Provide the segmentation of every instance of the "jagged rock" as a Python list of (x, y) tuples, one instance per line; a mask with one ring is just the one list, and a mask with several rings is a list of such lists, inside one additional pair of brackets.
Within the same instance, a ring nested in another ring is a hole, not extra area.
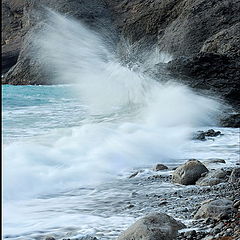
[(239, 47), (240, 43), (240, 23), (238, 22), (229, 27), (218, 32), (205, 41), (201, 49), (202, 52), (206, 52), (217, 53), (222, 55), (226, 55), (230, 57), (240, 57), (240, 51)]
[(196, 185), (205, 186), (211, 186), (216, 185), (222, 182), (224, 182), (226, 181), (225, 177), (227, 176), (227, 172), (223, 170), (219, 169), (217, 170), (208, 172), (205, 176), (199, 179), (196, 183)]
[(220, 124), (221, 122), (221, 126), (226, 127), (230, 127), (239, 128), (240, 126), (240, 113), (232, 113), (234, 114), (229, 114), (229, 115), (222, 118)]
[(178, 230), (179, 230), (185, 227), (185, 225), (164, 213), (152, 213), (140, 219), (132, 225), (117, 238), (117, 240), (140, 240), (138, 239), (145, 240), (172, 240), (176, 238)]
[[(94, 0), (90, 2), (86, 0), (81, 1), (75, 0), (71, 1), (61, 0), (55, 0), (51, 1), (45, 0), (34, 0), (27, 3), (23, 1), (24, 18), (22, 18), (22, 25), (25, 26), (22, 32), (18, 32), (21, 47), (15, 56), (19, 54), (17, 62), (3, 77), (2, 82), (3, 84), (24, 85), (47, 84), (56, 84), (54, 77), (54, 71), (47, 68), (47, 62), (39, 56), (37, 47), (33, 44), (35, 40), (34, 36), (44, 28), (44, 23), (48, 18), (48, 11), (42, 7), (46, 7), (59, 12), (66, 16), (70, 16), (82, 21), (91, 28), (96, 28), (99, 30), (104, 26), (108, 25), (111, 29), (111, 18), (105, 2), (102, 0)], [(4, 60), (4, 65), (8, 64), (8, 59)], [(20, 2), (15, 0), (11, 0), (11, 2)], [(10, 57), (10, 50), (8, 54)], [(59, 81), (56, 83), (63, 83)], [(115, 32), (112, 29), (111, 32)]]
[(229, 182), (233, 183), (238, 182), (240, 182), (240, 168), (235, 168), (232, 172), (229, 178)]
[(226, 217), (233, 212), (234, 212), (233, 203), (232, 201), (225, 199), (219, 199), (217, 200), (210, 200), (203, 202), (201, 206), (198, 210), (196, 214), (194, 216), (195, 219), (203, 218), (207, 218), (216, 219), (218, 220), (223, 217)]
[(178, 167), (173, 173), (172, 178), (172, 182), (181, 184), (186, 185), (188, 185), (195, 184), (198, 179), (200, 178), (203, 173), (208, 172), (208, 170), (200, 161), (193, 159), (191, 159), (184, 164)]
[(169, 168), (163, 164), (157, 164), (154, 168), (155, 171), (165, 170)]

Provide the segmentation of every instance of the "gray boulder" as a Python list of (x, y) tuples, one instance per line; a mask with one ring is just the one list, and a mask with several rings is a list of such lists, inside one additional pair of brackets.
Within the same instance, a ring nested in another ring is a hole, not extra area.
[(185, 225), (164, 213), (152, 213), (140, 219), (132, 225), (117, 238), (117, 240), (171, 240), (176, 239), (177, 234), (178, 230), (179, 230), (185, 227)]
[(221, 169), (219, 169), (217, 170), (208, 172), (205, 176), (199, 179), (196, 183), (196, 185), (205, 186), (211, 186), (216, 185), (218, 184), (226, 181), (227, 172)]
[(208, 172), (208, 170), (200, 161), (193, 159), (191, 159), (184, 164), (178, 167), (173, 173), (172, 177), (172, 181), (173, 183), (177, 183), (185, 185), (190, 185), (195, 184), (197, 180), (201, 177), (202, 174)]
[(223, 217), (227, 216), (233, 212), (234, 210), (233, 206), (233, 202), (229, 200), (225, 199), (221, 199), (217, 200), (210, 200), (203, 202), (200, 208), (194, 216), (195, 219), (204, 218), (219, 219)]
[(229, 178), (229, 182), (232, 183), (240, 182), (240, 168), (235, 168), (232, 172)]

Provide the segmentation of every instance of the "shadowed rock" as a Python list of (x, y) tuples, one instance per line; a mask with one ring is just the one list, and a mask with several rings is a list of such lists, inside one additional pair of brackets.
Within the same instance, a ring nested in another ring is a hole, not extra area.
[(185, 227), (185, 225), (164, 213), (152, 213), (140, 219), (132, 225), (117, 238), (117, 240), (161, 240), (172, 240), (176, 238), (178, 230), (179, 230)]

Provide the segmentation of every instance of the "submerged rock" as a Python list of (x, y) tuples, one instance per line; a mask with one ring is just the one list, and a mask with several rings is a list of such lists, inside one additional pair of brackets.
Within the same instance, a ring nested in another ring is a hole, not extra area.
[(179, 230), (185, 227), (185, 225), (164, 213), (152, 213), (140, 219), (132, 225), (117, 238), (117, 240), (161, 240), (172, 240), (176, 238), (178, 230)]
[(173, 173), (172, 177), (172, 181), (173, 183), (177, 183), (185, 185), (188, 185), (195, 184), (198, 179), (203, 175), (201, 174), (208, 172), (208, 170), (200, 161), (193, 159), (191, 159), (184, 164), (178, 167)]
[(194, 216), (195, 219), (204, 218), (209, 218), (218, 220), (221, 218), (226, 217), (230, 214), (234, 212), (233, 203), (232, 201), (225, 199), (219, 199), (217, 200), (209, 200), (205, 202), (203, 202), (200, 208)]
[(194, 140), (199, 140), (203, 141), (207, 140), (206, 137), (215, 137), (220, 135), (222, 133), (219, 131), (215, 131), (212, 129), (210, 129), (206, 131), (198, 131), (198, 132), (194, 134), (193, 139)]

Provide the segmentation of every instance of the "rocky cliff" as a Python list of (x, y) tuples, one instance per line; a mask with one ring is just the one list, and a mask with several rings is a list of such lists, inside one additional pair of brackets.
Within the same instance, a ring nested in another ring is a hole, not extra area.
[[(182, 82), (186, 83), (194, 88), (210, 90), (235, 106), (239, 106), (240, 74), (239, 68), (240, 58), (240, 0), (111, 0), (100, 0), (86, 1), (74, 0), (70, 1), (62, 0), (2, 0), (2, 26), (3, 36), (2, 45), (3, 73), (7, 72), (2, 83), (17, 84), (52, 84), (49, 74), (42, 72), (40, 62), (31, 58), (34, 53), (31, 47), (31, 41), (28, 40), (34, 30), (44, 19), (43, 6), (49, 7), (66, 15), (82, 20), (92, 27), (100, 22), (114, 27), (115, 35), (116, 51), (120, 58), (130, 62), (141, 59), (142, 52), (157, 46), (159, 51), (167, 53), (173, 56), (173, 60), (163, 66), (159, 65), (152, 66), (155, 77), (159, 76), (163, 71)], [(126, 53), (125, 42), (133, 46), (132, 51)]]

